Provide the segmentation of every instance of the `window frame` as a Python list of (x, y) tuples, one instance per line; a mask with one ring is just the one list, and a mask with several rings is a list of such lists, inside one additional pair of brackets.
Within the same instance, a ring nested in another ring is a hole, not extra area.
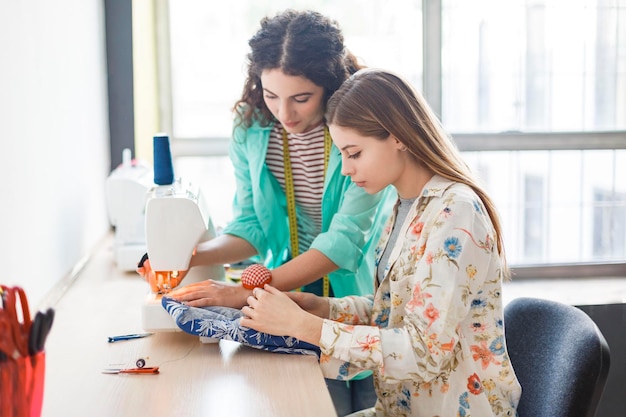
[[(545, 151), (574, 150), (626, 149), (626, 131), (617, 130), (613, 131), (558, 132), (451, 133), (460, 151), (517, 151), (540, 150)], [(442, 0), (423, 0), (422, 5), (423, 43), (422, 47), (424, 63), (422, 93), (437, 115), (442, 115)], [(511, 265), (513, 279), (554, 279), (626, 277), (626, 261), (616, 262), (588, 263), (557, 263)], [(172, 102), (169, 31), (169, 0), (156, 1), (156, 32), (157, 45), (159, 102), (161, 130), (173, 132)], [(172, 158), (189, 156), (214, 157), (228, 155), (229, 137), (201, 137), (197, 138), (171, 137)]]

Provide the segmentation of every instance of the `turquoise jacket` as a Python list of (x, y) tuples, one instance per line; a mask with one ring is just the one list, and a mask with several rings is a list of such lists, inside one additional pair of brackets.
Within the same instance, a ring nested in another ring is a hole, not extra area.
[[(390, 187), (374, 195), (368, 194), (341, 173), (341, 154), (333, 144), (326, 174), (322, 202), (322, 231), (313, 241), (310, 248), (319, 250), (340, 268), (328, 275), (335, 297), (373, 294), (375, 250), (386, 220), (397, 198), (396, 192)], [(237, 127), (230, 145), (229, 154), (235, 169), (237, 188), (233, 204), (233, 220), (224, 228), (224, 233), (243, 238), (255, 247), (263, 263), (270, 269), (274, 268), (289, 260), (290, 240), (286, 196), (282, 188), (265, 163), (266, 153), (272, 126), (264, 127), (255, 122), (250, 128)]]

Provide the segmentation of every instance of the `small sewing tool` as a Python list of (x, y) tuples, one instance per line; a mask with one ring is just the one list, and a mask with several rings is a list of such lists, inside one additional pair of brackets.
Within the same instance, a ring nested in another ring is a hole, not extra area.
[(140, 368), (130, 368), (126, 369), (114, 368), (103, 369), (102, 373), (107, 374), (148, 374), (150, 375), (159, 373), (159, 367), (142, 367)]
[(6, 314), (2, 316), (6, 327), (3, 331), (8, 333), (7, 337), (13, 340), (9, 343), (15, 348), (10, 352), (3, 352), (10, 358), (16, 359), (19, 357), (25, 357), (29, 356), (29, 349), (28, 349), (31, 324), (30, 312), (27, 298), (23, 289), (19, 287), (12, 287), (2, 286), (3, 291), (1, 295), (2, 299), (3, 308)]
[(3, 362), (9, 359), (14, 360), (19, 358), (20, 354), (17, 346), (12, 335), (12, 328), (13, 324), (6, 318), (0, 315), (0, 362)]
[(112, 343), (120, 341), (142, 338), (152, 335), (154, 333), (141, 333), (139, 334), (120, 335), (118, 336), (109, 336), (108, 339), (108, 343)]
[(55, 313), (52, 308), (48, 308), (45, 313), (38, 311), (33, 319), (29, 334), (28, 345), (29, 354), (33, 355), (44, 350), (45, 342), (51, 329)]
[(262, 288), (267, 283), (271, 283), (272, 277), (270, 270), (262, 264), (252, 264), (243, 271), (241, 275), (241, 282), (244, 288), (249, 289), (253, 289), (257, 287)]

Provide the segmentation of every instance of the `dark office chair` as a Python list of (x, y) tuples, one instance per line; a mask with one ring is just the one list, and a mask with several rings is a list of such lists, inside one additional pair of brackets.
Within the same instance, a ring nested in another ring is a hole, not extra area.
[(518, 417), (594, 417), (607, 379), (610, 363), (610, 350), (604, 337), (596, 325), (588, 315), (576, 307), (553, 301), (531, 298), (518, 298), (511, 301), (504, 309), (505, 325), (505, 334), (509, 356), (517, 377), (522, 387), (522, 393), (518, 408)]

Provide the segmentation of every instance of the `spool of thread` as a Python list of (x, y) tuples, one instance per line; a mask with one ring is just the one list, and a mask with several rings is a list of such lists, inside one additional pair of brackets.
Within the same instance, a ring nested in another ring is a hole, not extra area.
[(174, 176), (172, 159), (171, 154), (169, 136), (166, 134), (158, 134), (153, 137), (153, 148), (154, 170), (154, 183), (158, 185), (168, 185), (174, 183)]
[(132, 164), (132, 153), (131, 149), (127, 148), (124, 148), (122, 154), (122, 166), (125, 168), (131, 168)]
[(266, 283), (270, 283), (272, 279), (271, 273), (269, 269), (263, 265), (259, 264), (254, 264), (247, 267), (242, 273), (241, 278), (241, 282), (244, 288), (248, 289), (252, 289), (258, 287), (262, 288)]

